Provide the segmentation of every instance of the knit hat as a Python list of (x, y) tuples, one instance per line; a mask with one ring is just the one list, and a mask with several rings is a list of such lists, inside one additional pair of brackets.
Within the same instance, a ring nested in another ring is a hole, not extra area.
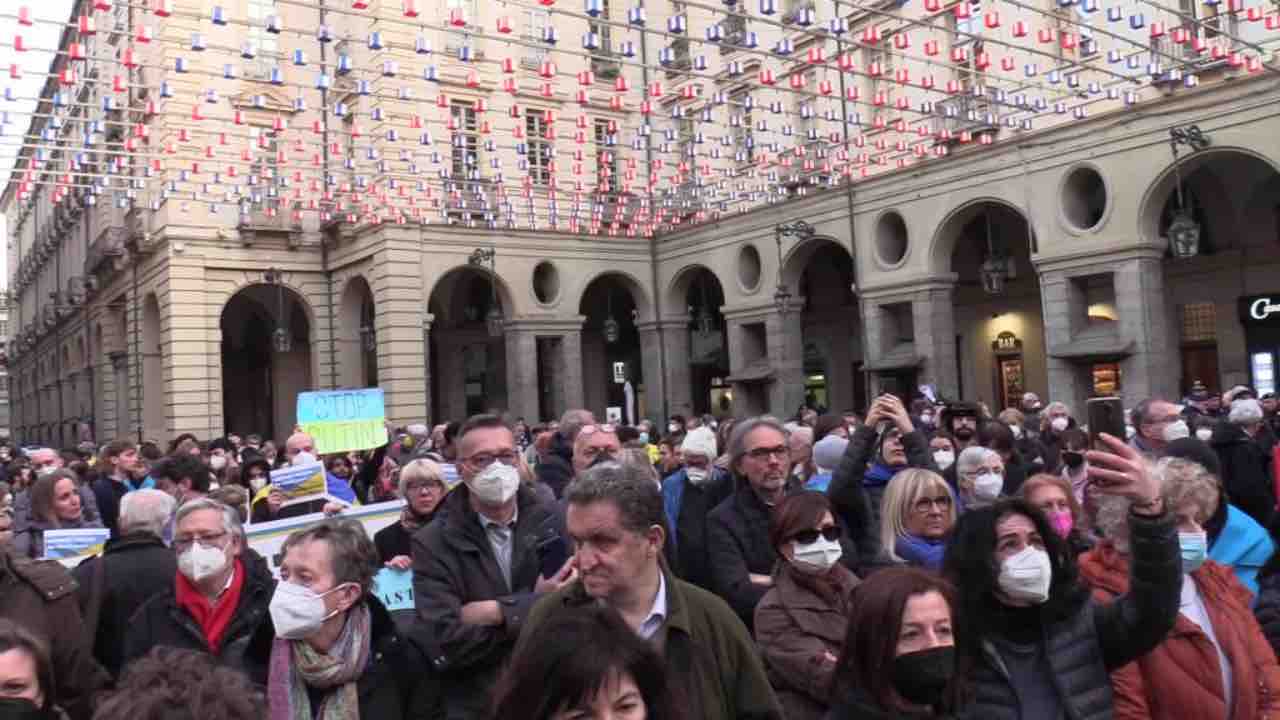
[(1193, 437), (1177, 439), (1167, 445), (1165, 452), (1166, 457), (1176, 457), (1198, 463), (1216, 477), (1221, 478), (1221, 465), (1217, 453), (1207, 444)]
[(838, 466), (841, 459), (845, 455), (849, 440), (838, 435), (829, 434), (813, 446), (813, 462), (821, 472), (831, 472)]
[(689, 431), (685, 436), (680, 448), (683, 453), (700, 455), (710, 460), (718, 458), (717, 443), (714, 431), (707, 427), (703, 426)]

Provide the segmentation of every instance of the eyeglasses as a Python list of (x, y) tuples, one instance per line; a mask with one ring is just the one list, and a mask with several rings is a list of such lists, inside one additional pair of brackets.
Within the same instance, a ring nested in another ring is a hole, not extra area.
[(948, 511), (952, 505), (952, 498), (948, 495), (942, 495), (931, 498), (921, 498), (916, 501), (913, 507), (916, 512), (921, 514), (925, 514), (935, 507), (944, 512)]
[(518, 456), (514, 451), (508, 450), (496, 453), (478, 453), (465, 459), (465, 461), (476, 467), (486, 467), (492, 464), (495, 460), (505, 465), (511, 466), (517, 462)]
[(437, 482), (428, 482), (426, 483), (409, 483), (406, 487), (406, 493), (410, 495), (418, 493), (424, 493), (431, 491), (443, 490), (443, 486)]
[(753, 460), (766, 460), (772, 457), (778, 457), (784, 459), (789, 457), (790, 451), (788, 447), (784, 445), (779, 446), (754, 448), (744, 453)]
[(833, 525), (820, 529), (822, 530), (811, 529), (800, 531), (792, 535), (791, 539), (803, 544), (810, 544), (816, 542), (820, 536), (824, 539), (830, 542), (838, 541), (841, 535), (841, 528), (837, 525)]
[(186, 538), (175, 538), (173, 542), (173, 547), (179, 552), (184, 551), (192, 546), (193, 543), (198, 543), (202, 546), (207, 547), (216, 547), (218, 541), (227, 536), (227, 532), (223, 531), (216, 534)]
[(608, 434), (616, 434), (616, 427), (612, 424), (603, 424), (601, 425), (587, 425), (581, 428), (579, 432), (579, 436), (585, 436), (600, 432)]

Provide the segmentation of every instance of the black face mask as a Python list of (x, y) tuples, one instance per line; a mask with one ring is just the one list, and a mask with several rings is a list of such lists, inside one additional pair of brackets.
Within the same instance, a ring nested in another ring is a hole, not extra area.
[(51, 715), (40, 708), (33, 702), (24, 698), (0, 698), (0, 720), (44, 720)]
[(913, 704), (933, 706), (940, 703), (944, 691), (953, 678), (955, 671), (955, 650), (953, 646), (940, 646), (926, 650), (900, 655), (894, 659), (892, 667), (892, 679), (894, 690), (905, 700)]
[(1062, 453), (1062, 459), (1067, 466), (1072, 469), (1078, 469), (1084, 462), (1084, 457), (1083, 453), (1077, 452), (1066, 451)]

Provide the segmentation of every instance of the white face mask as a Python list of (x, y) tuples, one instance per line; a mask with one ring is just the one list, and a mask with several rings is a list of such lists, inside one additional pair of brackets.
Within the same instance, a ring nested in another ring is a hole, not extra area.
[(212, 456), (209, 460), (209, 465), (212, 470), (216, 472), (225, 468), (227, 464), (227, 458), (224, 456)]
[(933, 458), (939, 470), (945, 470), (953, 464), (955, 460), (955, 453), (947, 450), (938, 450), (933, 453)]
[(335, 615), (340, 611), (327, 612), (323, 598), (345, 586), (340, 585), (324, 593), (317, 593), (304, 586), (281, 580), (277, 585), (269, 605), (269, 610), (277, 637), (289, 640), (300, 640), (310, 636), (318, 631), (326, 620)]
[(300, 452), (291, 459), (290, 464), (294, 466), (304, 465), (316, 462), (315, 456), (305, 452)]
[(710, 474), (708, 470), (703, 468), (698, 468), (688, 467), (685, 472), (689, 482), (698, 487), (705, 485), (710, 478)]
[(974, 482), (974, 497), (979, 500), (988, 502), (993, 501), (998, 498), (1003, 487), (1003, 476), (999, 474), (988, 473), (977, 477)]
[(220, 572), (226, 568), (228, 561), (224, 550), (216, 547), (205, 546), (195, 541), (188, 549), (178, 555), (177, 562), (179, 571), (193, 583), (198, 583)]
[(677, 423), (669, 423), (668, 428), (669, 433), (677, 433), (683, 428)]
[(507, 465), (495, 460), (467, 483), (471, 492), (475, 494), (478, 500), (487, 505), (503, 505), (514, 497), (518, 489), (520, 480), (519, 473), (515, 467)]
[(1015, 439), (1021, 439), (1023, 435), (1023, 427), (1016, 425), (1011, 425), (1010, 430)]
[(1205, 427), (1203, 427), (1196, 430), (1196, 437), (1201, 441), (1206, 443), (1210, 441), (1213, 433), (1212, 429)]
[(1187, 424), (1184, 420), (1180, 419), (1172, 423), (1167, 424), (1162, 431), (1163, 440), (1167, 443), (1190, 436), (1190, 430)]
[(1030, 545), (1018, 553), (1005, 559), (1001, 567), (997, 582), (1000, 590), (1011, 600), (1037, 605), (1044, 603), (1049, 598), (1049, 590), (1052, 578), (1052, 567), (1049, 556), (1045, 551)]
[(811, 544), (802, 544), (797, 541), (793, 541), (793, 553), (795, 567), (803, 571), (818, 574), (828, 571), (842, 556), (842, 548), (838, 541), (830, 541), (820, 536)]
[(262, 476), (258, 476), (250, 478), (249, 483), (250, 488), (255, 494), (262, 490), (265, 486), (267, 482), (266, 478)]
[(1069, 422), (1068, 418), (1064, 417), (1055, 417), (1050, 421), (1050, 425), (1053, 430), (1057, 432), (1063, 432), (1068, 428)]

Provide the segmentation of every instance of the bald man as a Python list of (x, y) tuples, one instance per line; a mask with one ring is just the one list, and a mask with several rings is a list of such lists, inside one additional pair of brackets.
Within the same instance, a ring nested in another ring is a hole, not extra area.
[(318, 457), (315, 451), (315, 441), (309, 434), (302, 432), (296, 432), (287, 439), (285, 451), (287, 459), (292, 463), (295, 457), (300, 453), (306, 453), (312, 456), (313, 458)]

